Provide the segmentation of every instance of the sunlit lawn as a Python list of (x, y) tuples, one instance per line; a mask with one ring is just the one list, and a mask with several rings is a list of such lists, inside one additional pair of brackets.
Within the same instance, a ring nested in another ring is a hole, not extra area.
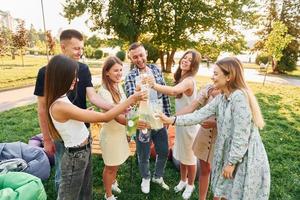
[[(13, 60), (9, 57), (0, 57), (0, 90), (22, 87), (35, 84), (37, 74), (40, 67), (44, 66), (47, 62), (46, 56), (24, 56), (24, 68), (22, 65), (21, 57), (17, 55), (15, 60)], [(100, 74), (101, 72), (102, 60), (98, 60), (100, 61), (93, 62), (88, 66), (90, 66), (90, 70), (92, 74)]]
[[(250, 83), (260, 103), (266, 122), (266, 127), (260, 132), (267, 151), (270, 163), (272, 180), (271, 181), (271, 193), (270, 200), (296, 200), (300, 199), (300, 106), (300, 87), (285, 86), (277, 85), (267, 85), (263, 87), (261, 84)], [(140, 177), (135, 157), (133, 160), (128, 159), (126, 163), (121, 166), (118, 175), (118, 181), (123, 192), (118, 196), (120, 200), (142, 200), (146, 199), (157, 200), (171, 200), (182, 199), (180, 195), (174, 193), (172, 189), (177, 183), (179, 179), (179, 173), (175, 170), (171, 161), (168, 161), (165, 176), (165, 180), (171, 187), (171, 191), (165, 191), (152, 183), (151, 187), (151, 191), (149, 195), (144, 195), (140, 190)], [(14, 109), (6, 112), (0, 113), (0, 142), (6, 142), (21, 141), (27, 143), (29, 138), (39, 132), (36, 109), (36, 105), (23, 107)], [(94, 199), (103, 199), (104, 191), (102, 180), (103, 160), (98, 156), (93, 156), (93, 181)], [(56, 195), (53, 189), (54, 170), (52, 172), (50, 179), (43, 182), (49, 199), (55, 199)], [(198, 86), (202, 86), (210, 80), (208, 78), (198, 77)], [(130, 168), (131, 160), (133, 165), (133, 181), (130, 180)], [(191, 199), (197, 199), (198, 195), (196, 190)], [(172, 105), (174, 110), (174, 100)]]

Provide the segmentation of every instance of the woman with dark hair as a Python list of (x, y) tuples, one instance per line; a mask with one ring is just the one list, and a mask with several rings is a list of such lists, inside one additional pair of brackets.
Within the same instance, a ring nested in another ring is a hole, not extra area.
[[(151, 79), (149, 84), (156, 90), (161, 93), (171, 96), (176, 96), (175, 102), (176, 106), (176, 111), (179, 111), (183, 108), (190, 104), (194, 100), (196, 99), (197, 93), (196, 81), (194, 77), (197, 73), (201, 59), (201, 55), (197, 51), (193, 50), (190, 50), (185, 53), (179, 61), (179, 65), (174, 75), (175, 82), (175, 86), (168, 86), (160, 85), (156, 83)], [(194, 182), (196, 174), (197, 166), (197, 160), (193, 152), (192, 147), (193, 143), (198, 131), (199, 127), (198, 125), (192, 125), (194, 126), (182, 127), (176, 126), (175, 138), (175, 142), (173, 150), (173, 156), (175, 159), (180, 161), (180, 181), (178, 185), (174, 187), (175, 192), (179, 192), (184, 190), (182, 197), (185, 199), (189, 199), (191, 196), (194, 189)]]
[(146, 94), (142, 92), (136, 93), (121, 104), (117, 105), (106, 113), (101, 113), (89, 110), (82, 109), (72, 104), (68, 98), (67, 93), (75, 89), (76, 83), (78, 80), (77, 76), (78, 70), (78, 63), (63, 55), (57, 55), (51, 59), (46, 68), (45, 91), (47, 114), (47, 119), (51, 137), (54, 141), (59, 139), (63, 141), (65, 148), (61, 163), (61, 182), (59, 188), (57, 199), (65, 199), (69, 200), (80, 199), (92, 199), (91, 166), (91, 153), (89, 136), (89, 132), (84, 123), (85, 122), (106, 122), (111, 120), (128, 108), (132, 104), (144, 99)]
[[(104, 161), (105, 166), (103, 170), (103, 180), (106, 193), (105, 194), (105, 199), (113, 200), (117, 198), (111, 193), (114, 191), (120, 194), (121, 190), (118, 188), (118, 184), (116, 180), (117, 171), (119, 166), (125, 162), (128, 157), (130, 152), (129, 147), (126, 136), (125, 127), (126, 121), (124, 115), (119, 118), (119, 123), (115, 120), (111, 120), (110, 122), (104, 123), (100, 131), (100, 144), (102, 152), (102, 157)], [(126, 100), (126, 96), (123, 89), (121, 84), (122, 78), (122, 72), (123, 68), (122, 63), (118, 57), (114, 56), (107, 58), (103, 66), (102, 73), (102, 84), (99, 91), (99, 95), (107, 102), (116, 105)]]
[(199, 123), (211, 116), (215, 115), (217, 119), (217, 125), (218, 133), (215, 146), (211, 177), (211, 185), (214, 196), (225, 199), (262, 200), (266, 200), (269, 198), (270, 186), (270, 170), (267, 155), (258, 130), (264, 127), (264, 120), (258, 103), (252, 91), (245, 82), (242, 64), (237, 58), (228, 57), (217, 62), (214, 71), (212, 78), (215, 87), (221, 90), (221, 94), (217, 96), (210, 102), (202, 108), (192, 113), (175, 117), (168, 117), (163, 114), (160, 114), (162, 121), (168, 124), (175, 124), (178, 126), (188, 126)]

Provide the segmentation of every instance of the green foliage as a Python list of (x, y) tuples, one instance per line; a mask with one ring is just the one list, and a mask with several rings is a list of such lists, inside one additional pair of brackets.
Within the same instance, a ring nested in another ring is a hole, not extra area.
[[(172, 64), (175, 52), (179, 49), (193, 48), (201, 39), (205, 38), (206, 31), (211, 31), (219, 37), (215, 40), (221, 49), (225, 50), (229, 49), (233, 52), (238, 52), (243, 48), (243, 44), (240, 39), (242, 35), (233, 27), (238, 23), (241, 25), (250, 26), (256, 24), (256, 17), (255, 12), (256, 4), (254, 0), (228, 1), (217, 1), (213, 3), (206, 1), (190, 0), (192, 1), (172, 0), (163, 1), (159, 0), (139, 1), (111, 0), (108, 4), (103, 2), (87, 0), (67, 0), (64, 6), (64, 16), (70, 20), (82, 15), (87, 12), (94, 26), (91, 30), (98, 30), (105, 29), (108, 34), (116, 35), (118, 38), (130, 43), (140, 40), (143, 34), (148, 34), (152, 36), (149, 42), (159, 49), (161, 57), (166, 54), (167, 62), (161, 61), (162, 68), (169, 72)], [(238, 41), (233, 39), (238, 37)]]
[(94, 57), (97, 59), (101, 59), (103, 56), (103, 51), (100, 49), (96, 49), (94, 53)]
[(265, 45), (265, 50), (267, 54), (271, 56), (277, 61), (279, 61), (283, 55), (282, 52), (285, 47), (291, 42), (293, 38), (291, 35), (287, 34), (287, 28), (282, 22), (278, 21), (273, 23), (273, 29), (268, 36)]
[(287, 46), (293, 39), (293, 37), (291, 35), (287, 34), (288, 29), (287, 28), (281, 21), (275, 21), (273, 25), (273, 29), (268, 36), (266, 41), (265, 44), (265, 51), (268, 55), (272, 57), (273, 61), (273, 66), (272, 64), (273, 71), (280, 71), (279, 67), (278, 69), (277, 66), (277, 62), (281, 59), (283, 55), (283, 51)]
[(88, 58), (94, 58), (95, 49), (93, 47), (89, 45), (87, 45), (86, 47), (85, 45), (84, 52), (85, 56)]
[(262, 64), (260, 63), (267, 64), (269, 61), (269, 56), (265, 54), (258, 54), (255, 60), (255, 63), (258, 65)]
[(124, 61), (126, 57), (126, 52), (124, 51), (119, 51), (116, 53), (116, 57), (117, 57), (122, 61)]
[(101, 39), (99, 38), (95, 35), (93, 35), (93, 36), (89, 38), (85, 41), (85, 45), (88, 46), (90, 46), (95, 49), (100, 48), (102, 43)]
[(283, 55), (279, 62), (278, 63), (278, 69), (283, 72), (290, 72), (295, 70), (297, 66), (296, 64), (297, 62), (298, 55), (299, 49), (298, 51), (299, 46), (298, 42), (295, 40), (294, 40), (288, 45), (289, 46), (282, 51)]
[(144, 42), (143, 44), (147, 52), (147, 59), (149, 62), (156, 63), (156, 62), (159, 58), (159, 52), (157, 48), (155, 46), (150, 43), (146, 43)]

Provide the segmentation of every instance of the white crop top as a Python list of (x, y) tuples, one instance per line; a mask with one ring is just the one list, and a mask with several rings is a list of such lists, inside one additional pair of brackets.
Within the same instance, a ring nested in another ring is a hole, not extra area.
[(51, 118), (56, 129), (64, 142), (64, 146), (67, 147), (74, 147), (78, 146), (84, 142), (88, 137), (89, 136), (89, 132), (87, 128), (84, 123), (84, 122), (79, 121), (70, 119), (65, 122), (59, 122), (54, 119), (51, 113), (51, 108), (53, 104), (57, 101), (61, 101), (72, 104), (68, 98), (67, 96), (63, 96), (55, 101), (51, 106), (49, 110)]

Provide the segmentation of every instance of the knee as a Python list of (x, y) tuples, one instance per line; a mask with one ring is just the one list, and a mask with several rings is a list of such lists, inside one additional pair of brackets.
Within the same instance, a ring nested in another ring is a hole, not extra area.
[(204, 176), (208, 176), (210, 174), (211, 170), (209, 163), (208, 165), (203, 164), (205, 165), (201, 165), (201, 175)]

